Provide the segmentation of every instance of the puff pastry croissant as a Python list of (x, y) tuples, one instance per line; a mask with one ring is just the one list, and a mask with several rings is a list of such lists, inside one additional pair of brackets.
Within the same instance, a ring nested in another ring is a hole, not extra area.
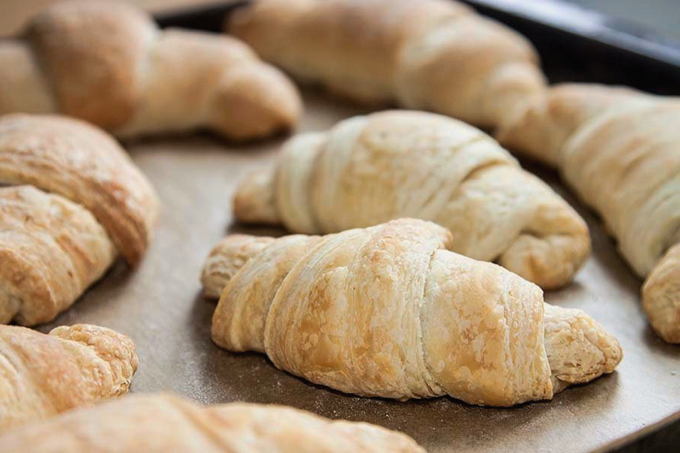
[[(215, 250), (203, 275), (207, 294), (222, 294), (212, 320), (212, 338), (218, 345), (232, 351), (263, 351), (278, 368), (346, 393), (402, 399), (448, 395), (472, 404), (506, 406), (549, 398), (570, 384), (587, 382), (603, 374), (612, 372), (622, 357), (618, 342), (583, 311), (545, 305), (539, 287), (496, 265), (467, 258), (446, 249), (452, 245), (452, 234), (434, 223), (411, 219), (400, 219), (369, 228), (349, 230), (321, 237), (296, 235), (270, 240), (262, 247), (252, 245), (259, 239), (242, 236), (227, 237)], [(233, 275), (229, 278), (211, 278), (208, 274)], [(217, 265), (216, 253), (222, 255), (223, 265)]]
[(680, 114), (680, 100), (659, 98), (623, 88), (614, 88), (596, 85), (567, 84), (551, 88), (544, 97), (530, 106), (499, 132), (500, 140), (512, 148), (559, 168), (566, 182), (591, 206), (601, 215), (610, 233), (617, 239), (619, 250), (638, 275), (649, 278), (643, 290), (643, 305), (653, 327), (660, 336), (669, 342), (680, 343), (680, 287), (677, 246), (680, 240), (680, 130), (676, 125)]
[(476, 259), (498, 262), (519, 275), (546, 288), (558, 287), (570, 281), (589, 253), (590, 245), (587, 227), (578, 214), (543, 182), (521, 168), (513, 158), (492, 139), (480, 131), (461, 122), (436, 114), (408, 111), (388, 111), (344, 120), (327, 132), (300, 135), (287, 142), (275, 167), (245, 180), (237, 190), (234, 203), (236, 218), (242, 221), (280, 223), (293, 232), (326, 233), (373, 225), (398, 217), (413, 217), (434, 221), (448, 228), (454, 235), (452, 250)]
[(495, 22), (477, 15), (469, 8), (451, 0), (258, 0), (232, 13), (227, 28), (229, 32), (249, 43), (263, 58), (280, 66), (300, 79), (321, 84), (335, 92), (365, 103), (389, 103), (395, 101), (407, 108), (434, 110), (481, 126), (492, 127), (499, 124), (516, 109), (541, 92), (545, 82), (537, 63), (538, 59), (533, 47), (519, 34)]
[(4, 40), (0, 45), (0, 112), (50, 113), (59, 112), (89, 121), (122, 137), (208, 128), (231, 139), (248, 139), (267, 135), (295, 124), (300, 112), (300, 100), (296, 89), (282, 73), (259, 60), (246, 45), (232, 38), (179, 30), (160, 31), (144, 12), (122, 2), (93, 2), (78, 0), (55, 4), (33, 19), (21, 40)]
[[(53, 329), (49, 335), (18, 326), (0, 326), (0, 432), (18, 425), (43, 419), (76, 407), (88, 405), (101, 400), (121, 395), (127, 392), (133, 375), (137, 368), (138, 361), (133, 342), (128, 337), (109, 329), (91, 325), (80, 324), (71, 326), (63, 326)], [(0, 440), (1, 450), (6, 451), (7, 445)]]
[(65, 117), (15, 114), (0, 117), (0, 184), (16, 185), (0, 187), (0, 323), (6, 323), (13, 320), (26, 326), (49, 321), (72, 304), (81, 293), (104, 273), (119, 253), (132, 265), (138, 264), (147, 249), (158, 208), (157, 198), (150, 184), (115, 141), (103, 132), (83, 122)]
[(45, 452), (160, 452), (173, 451), (211, 453), (216, 452), (303, 452), (378, 452), (425, 453), (414, 440), (404, 434), (366, 423), (329, 420), (301, 410), (283, 406), (236, 403), (208, 406), (201, 406), (184, 399), (166, 394), (136, 394), (100, 404), (93, 408), (75, 410), (49, 420), (24, 427), (0, 437), (4, 452), (22, 452), (27, 450)]

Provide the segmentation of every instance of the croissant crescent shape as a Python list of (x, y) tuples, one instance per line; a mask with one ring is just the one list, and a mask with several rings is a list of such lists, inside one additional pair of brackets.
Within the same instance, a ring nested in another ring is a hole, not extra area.
[[(83, 324), (64, 326), (53, 329), (49, 335), (18, 326), (0, 326), (0, 432), (21, 424), (41, 420), (76, 407), (90, 405), (98, 401), (127, 393), (133, 375), (137, 368), (138, 361), (133, 342), (128, 337), (106, 328)], [(0, 440), (4, 452), (7, 445)]]
[(435, 221), (453, 232), (452, 250), (476, 259), (494, 261), (544, 288), (558, 287), (571, 281), (589, 253), (590, 243), (587, 227), (577, 213), (542, 181), (521, 168), (513, 158), (492, 139), (480, 131), (459, 121), (435, 114), (410, 111), (387, 111), (343, 120), (325, 133), (302, 134), (288, 141), (274, 167), (243, 181), (235, 194), (234, 213), (240, 221), (280, 223), (293, 232), (326, 233), (373, 225), (400, 217), (412, 217)]
[(121, 2), (94, 2), (75, 0), (50, 6), (32, 20), (22, 38), (0, 42), (0, 113), (62, 113), (83, 119), (124, 137), (207, 128), (232, 139), (252, 139), (291, 127), (297, 122), (301, 109), (299, 96), (295, 88), (281, 72), (259, 60), (246, 45), (232, 38), (179, 30), (160, 30), (148, 16), (140, 10)]
[(480, 126), (493, 127), (505, 121), (519, 108), (543, 90), (545, 81), (538, 65), (538, 58), (531, 44), (517, 33), (493, 21), (480, 16), (462, 4), (448, 0), (257, 0), (235, 11), (229, 18), (227, 31), (249, 43), (265, 59), (278, 65), (301, 80), (322, 84), (332, 91), (364, 103), (381, 104), (397, 102), (406, 108), (434, 110)]
[(564, 178), (583, 200), (601, 215), (610, 233), (617, 239), (620, 252), (639, 276), (648, 278), (643, 294), (643, 305), (653, 327), (667, 342), (680, 342), (680, 291), (676, 288), (677, 252), (670, 251), (680, 240), (680, 132), (676, 122), (680, 114), (680, 100), (647, 95), (627, 89), (592, 85), (567, 84), (555, 87), (499, 132), (499, 140), (519, 151), (558, 167)]
[(207, 294), (222, 294), (213, 316), (212, 339), (219, 345), (232, 351), (263, 351), (278, 368), (341, 391), (361, 395), (405, 399), (448, 395), (472, 404), (506, 406), (534, 400), (549, 399), (569, 384), (587, 382), (598, 376), (612, 372), (622, 357), (618, 342), (582, 311), (544, 305), (541, 289), (495, 264), (477, 261), (447, 250), (452, 243), (451, 233), (434, 223), (412, 219), (400, 219), (372, 227), (323, 236), (292, 235), (251, 246), (254, 239), (242, 236), (228, 237), (214, 249), (203, 276)]
[(116, 142), (102, 131), (81, 121), (57, 116), (14, 114), (0, 117), (0, 184), (17, 185), (0, 188), (0, 322), (5, 323), (14, 320), (25, 325), (33, 325), (50, 320), (73, 303), (81, 293), (107, 270), (119, 252), (132, 265), (138, 264), (148, 247), (158, 210), (158, 202), (153, 188)]
[(236, 451), (293, 453), (334, 452), (367, 452), (424, 453), (414, 440), (404, 434), (369, 424), (327, 419), (293, 408), (282, 406), (235, 403), (210, 406), (201, 406), (181, 398), (165, 394), (137, 394), (100, 404), (93, 408), (76, 410), (48, 420), (21, 428), (0, 437), (4, 452), (22, 452), (28, 450), (46, 452), (95, 452), (99, 453), (127, 451), (161, 452), (172, 451), (211, 453)]

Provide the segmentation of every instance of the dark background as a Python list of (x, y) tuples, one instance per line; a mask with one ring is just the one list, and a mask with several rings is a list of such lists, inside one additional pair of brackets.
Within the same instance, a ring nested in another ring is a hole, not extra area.
[[(676, 0), (564, 0), (567, 2), (607, 14), (613, 17), (625, 20), (647, 28), (668, 39), (680, 41), (680, 1)], [(528, 2), (537, 0), (527, 0)]]

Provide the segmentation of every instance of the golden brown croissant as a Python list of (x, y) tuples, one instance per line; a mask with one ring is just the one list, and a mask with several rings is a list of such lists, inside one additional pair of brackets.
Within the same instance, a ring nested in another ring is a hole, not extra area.
[[(137, 368), (138, 361), (134, 345), (128, 337), (106, 328), (83, 324), (69, 326), (63, 326), (53, 329), (49, 335), (18, 326), (0, 326), (0, 431), (22, 424), (43, 419), (76, 407), (88, 405), (101, 400), (121, 395), (127, 392), (133, 375)], [(4, 452), (7, 445), (0, 441)]]
[(680, 241), (680, 129), (676, 126), (680, 114), (680, 101), (645, 95), (632, 90), (594, 85), (571, 84), (552, 87), (545, 97), (535, 103), (499, 132), (500, 140), (514, 149), (558, 167), (567, 183), (602, 216), (609, 232), (617, 239), (619, 250), (639, 276), (650, 278), (643, 292), (643, 305), (653, 327), (665, 341), (680, 343), (680, 294), (677, 283), (677, 252), (668, 251)]
[(294, 86), (276, 69), (260, 61), (246, 45), (232, 38), (179, 30), (160, 31), (145, 13), (121, 2), (68, 1), (52, 6), (34, 18), (22, 39), (0, 42), (0, 112), (52, 113), (59, 112), (86, 120), (121, 136), (128, 136), (206, 128), (233, 139), (247, 139), (267, 135), (295, 124), (300, 112), (299, 96)]
[(395, 101), (407, 108), (434, 110), (481, 126), (497, 126), (516, 109), (542, 91), (545, 82), (537, 63), (538, 58), (532, 46), (519, 34), (495, 22), (477, 15), (470, 9), (457, 2), (446, 0), (258, 0), (232, 14), (227, 27), (229, 32), (249, 43), (264, 59), (275, 63), (302, 80), (320, 83), (333, 91), (362, 102), (382, 104)]
[[(618, 342), (583, 311), (544, 305), (541, 288), (494, 264), (473, 260), (445, 249), (452, 245), (452, 234), (434, 223), (411, 219), (401, 219), (365, 229), (355, 229), (321, 237), (296, 235), (271, 240), (261, 249), (244, 244), (252, 239), (243, 236), (229, 237), (218, 246), (224, 258), (222, 271), (214, 264), (205, 268), (204, 273), (234, 274), (222, 289), (223, 280), (203, 277), (217, 287), (206, 288), (206, 294), (222, 293), (213, 317), (212, 338), (219, 345), (232, 351), (263, 351), (277, 367), (316, 383), (353, 394), (403, 399), (448, 395), (472, 404), (508, 406), (534, 400), (548, 399), (570, 384), (587, 382), (605, 373), (611, 373), (622, 358)], [(249, 260), (242, 259), (247, 252), (253, 252)]]
[(327, 132), (300, 135), (287, 142), (274, 168), (245, 180), (237, 190), (234, 203), (235, 215), (240, 221), (280, 223), (293, 232), (326, 233), (373, 225), (398, 217), (415, 217), (436, 222), (448, 228), (454, 235), (452, 250), (476, 259), (498, 262), (519, 275), (546, 288), (558, 287), (570, 281), (588, 255), (590, 242), (586, 225), (574, 210), (542, 181), (521, 168), (513, 158), (492, 139), (480, 131), (461, 122), (436, 114), (408, 111), (388, 111), (344, 120)]
[(81, 121), (54, 116), (14, 114), (0, 118), (0, 184), (19, 185), (15, 187), (0, 187), (0, 322), (6, 323), (14, 319), (23, 325), (32, 325), (50, 320), (73, 303), (78, 296), (104, 273), (116, 256), (116, 248), (131, 265), (138, 264), (147, 248), (158, 209), (156, 196), (150, 184), (115, 141), (102, 131)]
[(208, 453), (217, 452), (278, 452), (282, 453), (327, 452), (367, 452), (424, 453), (422, 449), (407, 435), (370, 424), (326, 419), (305, 411), (283, 406), (236, 403), (208, 406), (201, 406), (184, 399), (166, 394), (136, 394), (100, 404), (93, 408), (76, 410), (48, 420), (23, 427), (0, 437), (0, 442), (5, 453), (26, 451), (53, 452), (161, 452), (172, 451)]

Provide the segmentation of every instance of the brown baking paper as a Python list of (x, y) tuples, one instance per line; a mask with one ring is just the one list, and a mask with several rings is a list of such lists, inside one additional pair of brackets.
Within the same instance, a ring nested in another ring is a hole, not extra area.
[[(245, 146), (232, 146), (210, 136), (152, 139), (125, 145), (155, 186), (162, 201), (162, 213), (151, 249), (138, 270), (130, 271), (121, 262), (56, 321), (41, 328), (44, 332), (57, 325), (86, 322), (106, 326), (130, 335), (136, 343), (141, 363), (133, 383), (132, 392), (173, 391), (205, 403), (241, 401), (292, 405), (327, 417), (366, 421), (408, 433), (431, 452), (542, 451), (581, 452), (611, 448), (680, 417), (680, 346), (666, 345), (649, 329), (639, 304), (640, 280), (633, 275), (592, 213), (566, 193), (552, 172), (530, 166), (576, 206), (591, 226), (594, 253), (570, 287), (547, 294), (547, 300), (560, 306), (582, 308), (620, 339), (625, 356), (616, 373), (589, 384), (568, 389), (548, 402), (533, 403), (507, 409), (473, 407), (449, 398), (404, 402), (355, 397), (313, 385), (276, 369), (262, 354), (233, 354), (214, 346), (209, 337), (211, 317), (215, 304), (200, 297), (199, 275), (205, 258), (212, 246), (232, 228), (231, 199), (236, 183), (253, 169), (267, 165), (275, 156), (282, 139)], [(306, 94), (306, 113), (300, 130), (323, 130), (341, 119), (361, 112), (337, 101), (315, 94)], [(253, 229), (238, 228), (242, 231), (259, 232)]]

